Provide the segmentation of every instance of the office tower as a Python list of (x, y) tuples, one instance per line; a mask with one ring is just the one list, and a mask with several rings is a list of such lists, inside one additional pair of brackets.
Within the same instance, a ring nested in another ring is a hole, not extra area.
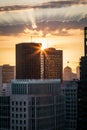
[(87, 27), (85, 27), (84, 32), (85, 36), (84, 34), (84, 39), (85, 43), (84, 41), (85, 50), (84, 48), (85, 52), (85, 56), (81, 57), (80, 62), (80, 81), (78, 83), (78, 115), (77, 126), (77, 130), (87, 130)]
[(62, 69), (63, 63), (62, 52), (61, 50), (57, 50), (54, 48), (48, 48), (43, 51), (41, 51), (41, 44), (37, 43), (20, 43), (22, 44), (17, 44), (16, 47), (16, 79), (41, 79), (39, 78), (46, 79), (61, 79), (62, 81)]
[(78, 86), (77, 81), (64, 81), (62, 84), (61, 88), (63, 93), (65, 97), (65, 129), (63, 130), (76, 130), (77, 126), (77, 90)]
[(54, 48), (46, 48), (45, 50), (44, 48), (43, 55), (43, 61), (44, 65), (43, 68), (44, 66), (43, 70), (44, 74), (43, 73), (44, 77), (43, 75), (44, 79), (61, 79), (62, 81), (62, 76), (63, 62), (63, 57), (62, 50), (57, 50)]
[(84, 50), (85, 53), (85, 56), (87, 56), (87, 27), (85, 27), (84, 30), (84, 43), (85, 43), (84, 48), (85, 52)]
[(64, 113), (65, 115), (64, 108), (64, 98), (62, 94), (61, 93), (60, 84), (60, 80), (53, 79), (43, 80), (41, 79), (29, 80), (25, 79), (27, 80), (13, 80), (12, 82), (12, 86), (11, 103), (11, 130), (49, 130), (64, 130)]
[(41, 78), (40, 74), (41, 76), (41, 67), (40, 69), (41, 63), (41, 59), (40, 61), (41, 57), (41, 44), (39, 43), (19, 43), (21, 44), (17, 44), (16, 47), (16, 79), (39, 79)]
[(0, 130), (10, 130), (10, 97), (8, 96), (0, 96)]

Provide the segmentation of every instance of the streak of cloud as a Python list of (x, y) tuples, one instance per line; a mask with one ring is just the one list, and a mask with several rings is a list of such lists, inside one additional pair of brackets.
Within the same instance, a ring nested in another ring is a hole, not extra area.
[(35, 9), (40, 8), (57, 8), (70, 6), (75, 5), (81, 5), (79, 4), (83, 5), (87, 4), (87, 0), (58, 0), (50, 1), (50, 0), (47, 2), (47, 0), (46, 1), (45, 3), (45, 1), (43, 2), (35, 2), (38, 4), (33, 5), (33, 3), (32, 5), (30, 1), (30, 4), (27, 4), (26, 0), (23, 5), (22, 3), (23, 3), (22, 1), (19, 5), (16, 1), (15, 4), (9, 5), (9, 4), (5, 6), (0, 6), (0, 12), (7, 11), (8, 11), (23, 10), (33, 8)]

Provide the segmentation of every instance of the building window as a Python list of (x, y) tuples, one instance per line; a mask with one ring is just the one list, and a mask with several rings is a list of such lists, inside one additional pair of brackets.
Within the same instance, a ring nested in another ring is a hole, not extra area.
[(24, 112), (26, 112), (26, 108), (24, 108)]
[(26, 130), (26, 127), (24, 127), (24, 130)]
[(20, 108), (20, 112), (22, 112), (22, 108)]
[(16, 120), (16, 124), (18, 124), (18, 120)]
[(18, 126), (16, 126), (16, 130), (18, 130)]
[(22, 126), (20, 126), (20, 130), (22, 130)]
[(17, 113), (18, 112), (18, 108), (16, 108)]
[(26, 120), (24, 120), (24, 124), (26, 124)]
[(22, 114), (20, 114), (20, 118), (22, 118)]
[(12, 101), (12, 105), (14, 105), (14, 101)]
[(26, 118), (26, 114), (24, 114), (24, 118)]
[(14, 126), (12, 126), (12, 130), (14, 130)]
[(20, 124), (22, 124), (22, 120), (20, 120)]
[(12, 117), (14, 117), (14, 114), (12, 112)]
[(12, 112), (14, 112), (14, 108), (12, 106)]
[(24, 106), (26, 106), (26, 102), (24, 100)]
[(18, 105), (18, 102), (16, 102), (16, 105)]
[(22, 105), (22, 102), (20, 102), (20, 105)]
[(16, 118), (18, 118), (18, 114), (16, 114)]
[(14, 123), (14, 120), (12, 120), (12, 123)]

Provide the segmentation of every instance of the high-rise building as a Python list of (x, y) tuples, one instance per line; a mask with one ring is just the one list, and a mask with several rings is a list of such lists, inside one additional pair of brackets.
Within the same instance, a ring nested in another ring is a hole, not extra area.
[(11, 103), (10, 109), (11, 107), (11, 130), (49, 130), (64, 130), (64, 121), (65, 117), (64, 102), (64, 98), (61, 92), (60, 85), (60, 80), (52, 79), (44, 79), (39, 80), (35, 79), (36, 80), (31, 79), (33, 80), (13, 80), (12, 83), (12, 91), (10, 105)]
[(62, 75), (63, 63), (63, 57), (62, 50), (57, 50), (54, 48), (46, 48), (45, 50), (44, 48), (43, 55), (43, 60), (42, 60), (44, 65), (43, 68), (44, 66), (43, 70), (44, 74), (43, 72), (43, 78), (46, 79), (61, 79), (62, 81), (62, 77), (63, 73)]
[(40, 61), (41, 57), (41, 44), (39, 43), (19, 43), (21, 44), (17, 44), (16, 47), (16, 79), (40, 79), (41, 77), (41, 67), (40, 69), (41, 63), (41, 59)]
[(77, 126), (77, 90), (78, 86), (77, 81), (73, 80), (74, 81), (64, 81), (62, 84), (61, 88), (63, 92), (65, 101), (65, 129), (63, 130), (76, 130)]
[(41, 79), (39, 78), (46, 79), (61, 79), (62, 81), (62, 74), (63, 62), (63, 58), (62, 51), (61, 50), (57, 50), (54, 48), (48, 48), (43, 51), (41, 51), (41, 44), (39, 43), (20, 43), (22, 44), (17, 44), (16, 47), (16, 79)]
[(85, 56), (81, 57), (80, 64), (80, 81), (78, 83), (78, 114), (77, 118), (78, 116), (77, 123), (77, 130), (87, 130), (87, 27), (85, 27), (84, 32), (85, 36), (84, 34), (84, 39), (85, 43), (84, 41), (85, 50), (84, 48), (85, 52)]
[(84, 50), (85, 53), (85, 56), (87, 56), (87, 27), (85, 27), (84, 30), (84, 43), (85, 43), (84, 48), (85, 52)]
[(10, 130), (10, 96), (0, 96), (0, 130)]

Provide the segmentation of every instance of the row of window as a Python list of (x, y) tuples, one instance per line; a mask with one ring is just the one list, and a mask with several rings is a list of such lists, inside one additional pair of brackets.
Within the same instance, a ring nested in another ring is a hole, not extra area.
[(15, 130), (26, 130), (26, 127), (18, 126), (12, 126), (12, 128), (10, 129)]
[(21, 102), (16, 101), (12, 101), (12, 105), (22, 105), (26, 106), (26, 102), (24, 101), (25, 102), (19, 101)]
[(22, 124), (26, 125), (24, 124), (26, 124), (26, 120), (13, 120), (12, 118), (12, 124), (16, 123), (16, 125), (19, 124), (21, 125)]
[(17, 108), (12, 107), (12, 112), (16, 111), (17, 112), (26, 112), (26, 108), (24, 107), (23, 109), (22, 107), (20, 108), (17, 107)]
[(12, 113), (12, 118), (26, 118), (26, 114), (25, 113), (21, 114), (16, 114)]

